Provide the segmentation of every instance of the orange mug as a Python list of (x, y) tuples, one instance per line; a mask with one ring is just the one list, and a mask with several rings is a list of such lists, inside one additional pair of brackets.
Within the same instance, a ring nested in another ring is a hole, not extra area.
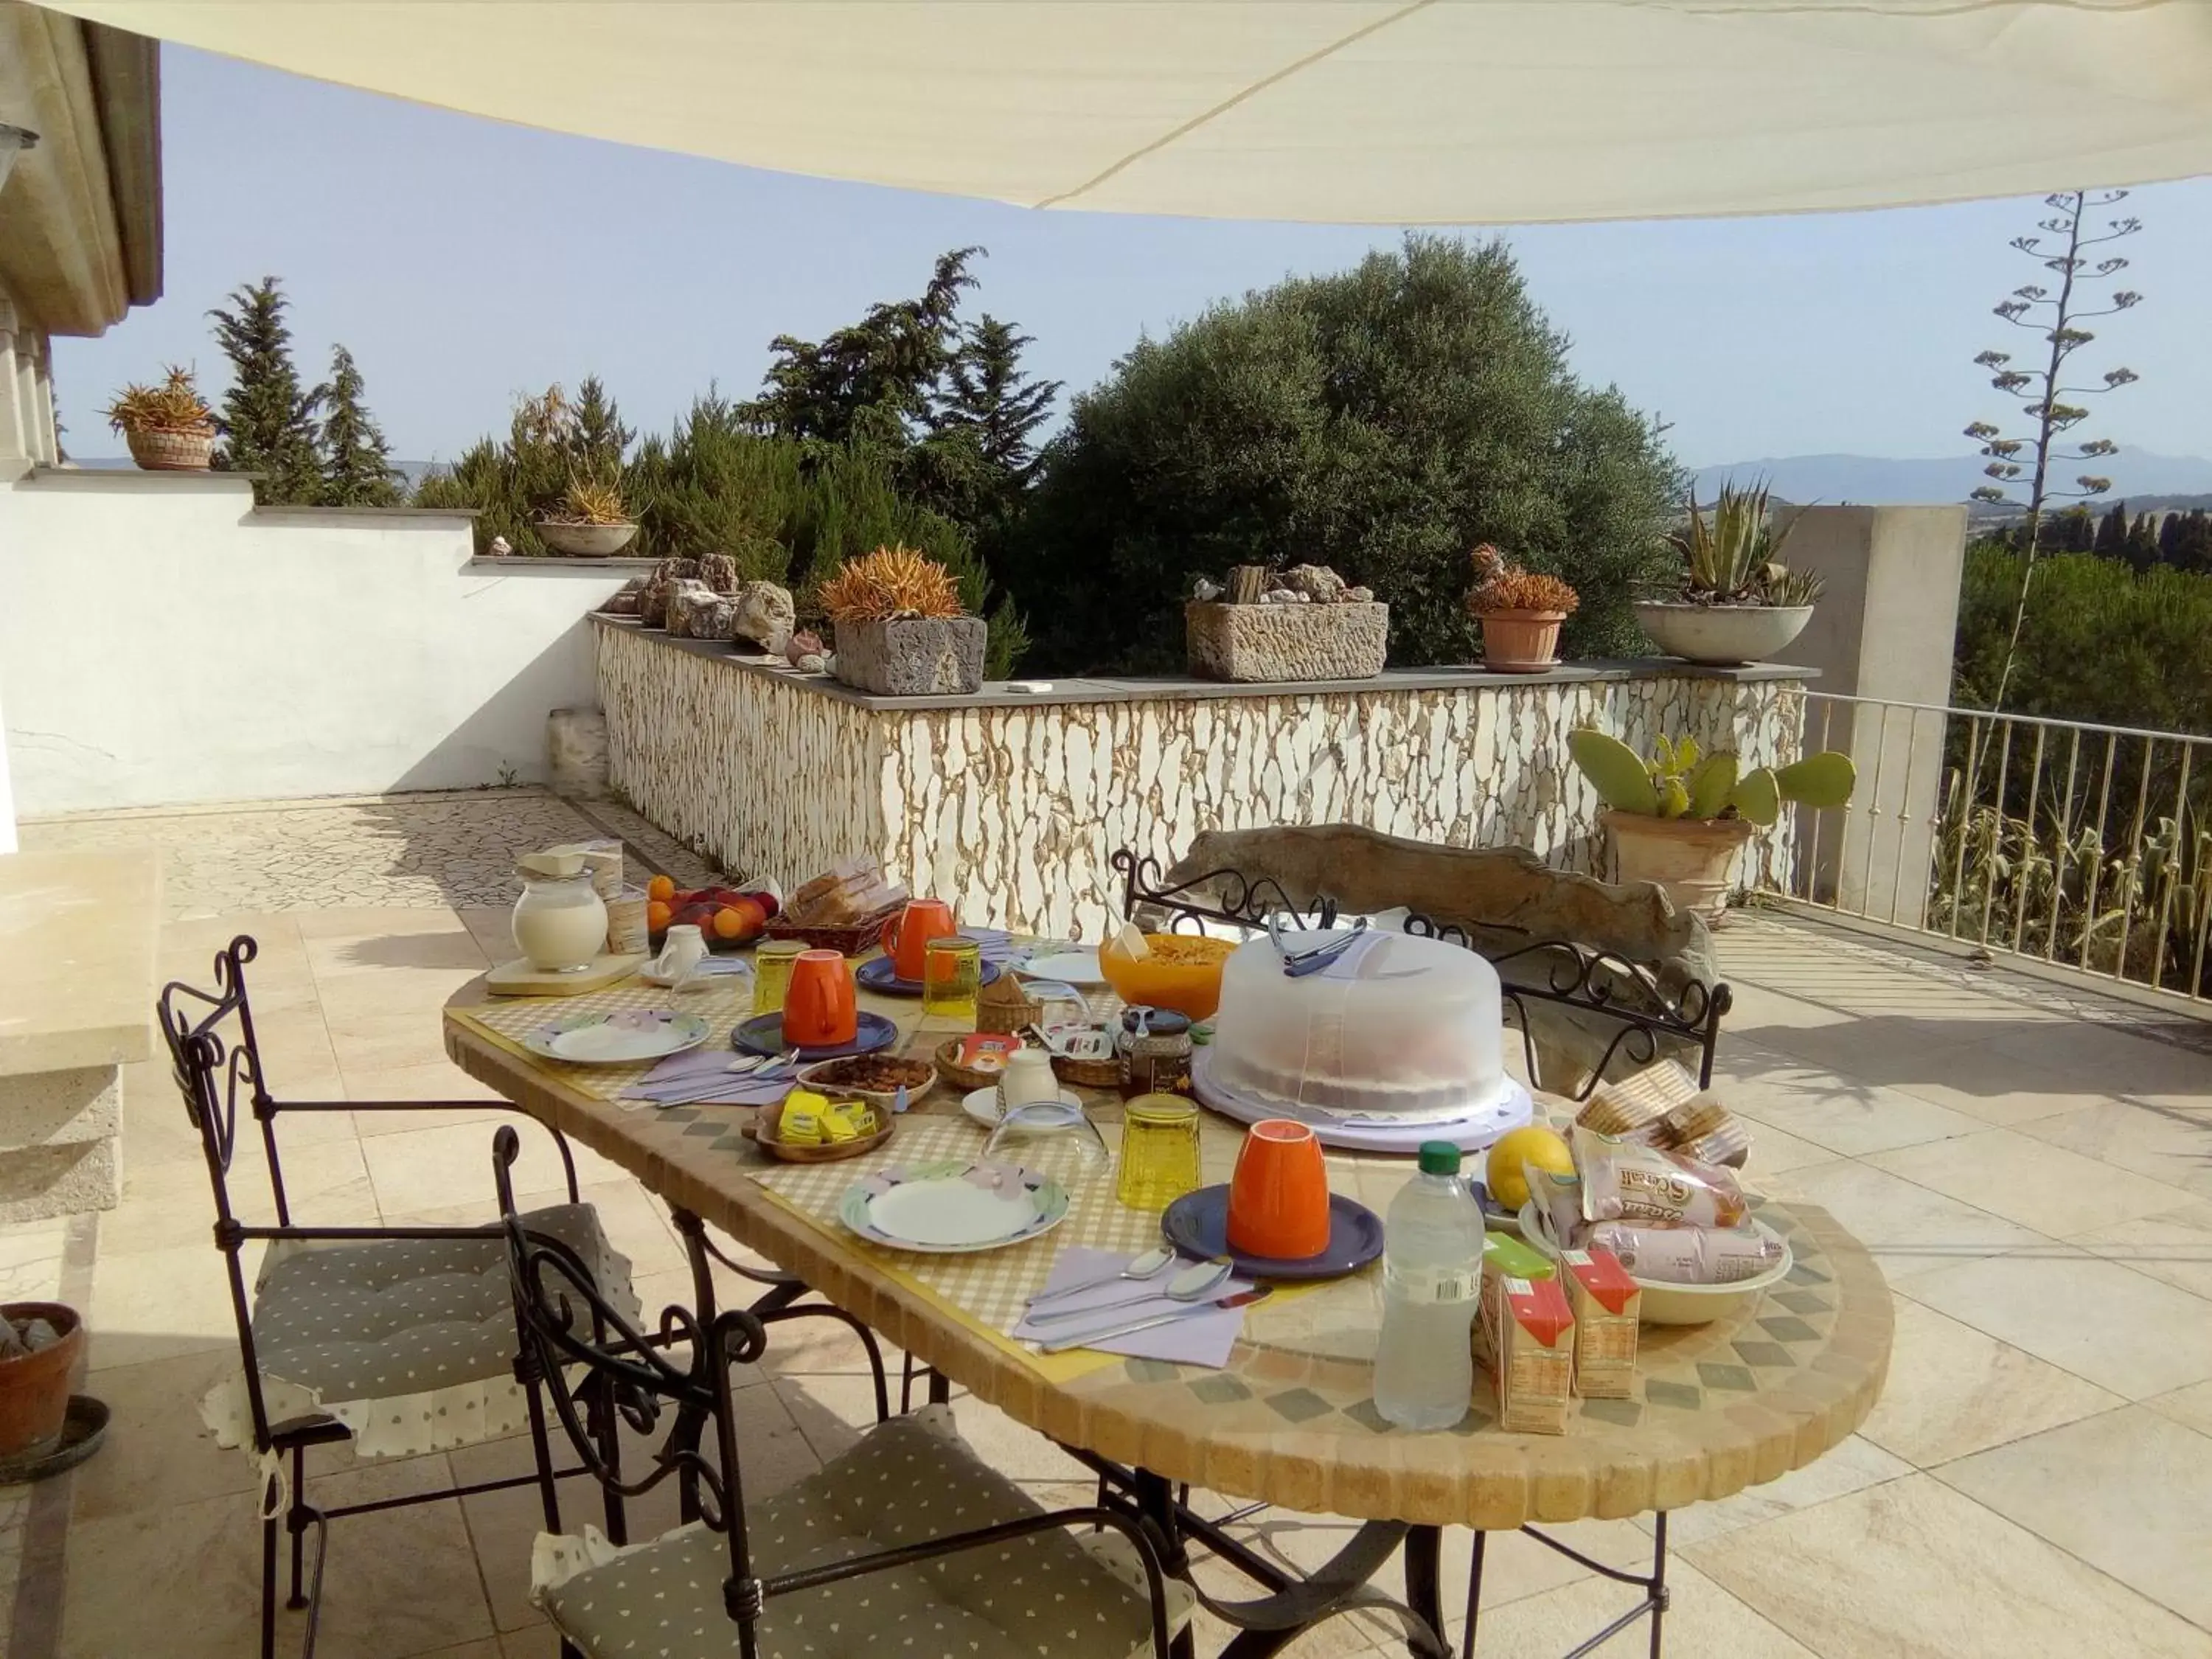
[(895, 975), (900, 979), (918, 983), (924, 977), (927, 946), (933, 939), (957, 936), (957, 928), (950, 906), (940, 899), (927, 898), (908, 901), (899, 915), (885, 924), (882, 937), (883, 948), (893, 960)]
[(794, 958), (782, 1008), (782, 1036), (787, 1046), (810, 1048), (837, 1047), (851, 1043), (857, 1036), (857, 1011), (854, 983), (850, 964), (841, 952), (831, 950), (807, 950)]
[(1251, 1255), (1282, 1260), (1297, 1260), (1318, 1255), (1327, 1249), (1330, 1235), (1329, 1194), (1322, 1150), (1311, 1128), (1292, 1121), (1267, 1120), (1251, 1127), (1241, 1149), (1229, 1191), (1227, 1237), (1231, 1248)]

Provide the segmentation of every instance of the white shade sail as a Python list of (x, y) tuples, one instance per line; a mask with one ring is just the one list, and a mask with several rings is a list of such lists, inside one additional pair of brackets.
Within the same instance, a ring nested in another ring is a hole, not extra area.
[(2137, 182), (2212, 173), (2212, 3), (2205, 0), (69, 0), (74, 15), (303, 74), (496, 118), (770, 168), (1045, 207), (1207, 216), (1360, 222), (1473, 223), (1841, 210)]

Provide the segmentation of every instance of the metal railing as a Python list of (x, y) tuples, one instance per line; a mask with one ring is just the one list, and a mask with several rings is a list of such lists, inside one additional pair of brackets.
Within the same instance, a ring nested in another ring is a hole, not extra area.
[(1859, 786), (1849, 806), (1801, 815), (1794, 851), (1778, 874), (1777, 890), (1799, 902), (2203, 1002), (2212, 999), (2206, 973), (2208, 936), (2212, 936), (2212, 738), (1807, 691), (1802, 738), (1806, 750), (1843, 749), (1858, 763)]

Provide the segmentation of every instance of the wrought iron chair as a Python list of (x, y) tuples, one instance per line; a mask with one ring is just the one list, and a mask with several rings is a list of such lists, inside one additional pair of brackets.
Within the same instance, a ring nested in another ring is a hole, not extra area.
[[(240, 1347), (242, 1374), (212, 1394), (203, 1408), (223, 1443), (246, 1446), (262, 1474), (262, 1560), (259, 1654), (273, 1659), (276, 1633), (276, 1541), (280, 1523), (290, 1536), (289, 1607), (307, 1609), (301, 1656), (314, 1651), (330, 1521), (362, 1513), (534, 1484), (535, 1474), (325, 1509), (307, 1500), (307, 1449), (351, 1440), (363, 1458), (435, 1450), (520, 1432), (527, 1421), (524, 1392), (517, 1381), (501, 1226), (489, 1218), (481, 1228), (297, 1225), (284, 1181), (276, 1124), (283, 1115), (484, 1108), (498, 1102), (313, 1102), (272, 1096), (258, 1048), (244, 971), (258, 953), (254, 939), (240, 934), (214, 957), (214, 991), (173, 981), (161, 991), (156, 1009), (187, 1112), (199, 1135), (216, 1203), (215, 1243), (223, 1259)], [(531, 1212), (530, 1224), (590, 1262), (610, 1303), (631, 1302), (627, 1263), (608, 1246), (590, 1206), (579, 1202), (574, 1164), (564, 1139), (549, 1128), (562, 1164), (568, 1203)], [(259, 1127), (276, 1225), (241, 1221), (230, 1181), (242, 1106)], [(244, 1257), (250, 1246), (266, 1242), (270, 1251), (250, 1287)], [(303, 1590), (304, 1542), (311, 1528), (317, 1536), (313, 1574)]]
[[(837, 1630), (834, 1650), (957, 1656), (1000, 1647), (1019, 1628), (1025, 1650), (1042, 1638), (1058, 1653), (1170, 1657), (1171, 1633), (1190, 1605), (1186, 1588), (1164, 1577), (1152, 1535), (1126, 1504), (1045, 1511), (965, 1448), (942, 1405), (882, 1423), (817, 1473), (766, 1498), (749, 1500), (744, 1487), (732, 1366), (757, 1360), (767, 1349), (767, 1326), (750, 1310), (665, 1310), (651, 1337), (603, 1296), (575, 1251), (514, 1212), (510, 1170), (520, 1140), (502, 1127), (494, 1144), (511, 1290), (546, 1528), (532, 1553), (532, 1596), (560, 1633), (567, 1659), (628, 1653), (643, 1630), (662, 1656), (723, 1655), (744, 1655), (799, 1653)], [(563, 1535), (547, 1424), (549, 1412), (605, 1492), (611, 1534)], [(683, 1525), (636, 1547), (623, 1544), (623, 1504), (673, 1479)], [(647, 1468), (629, 1479), (609, 1451), (620, 1424), (660, 1439)], [(1070, 1534), (1080, 1527), (1117, 1541), (1120, 1562)], [(703, 1300), (711, 1294), (702, 1256), (694, 1255)]]

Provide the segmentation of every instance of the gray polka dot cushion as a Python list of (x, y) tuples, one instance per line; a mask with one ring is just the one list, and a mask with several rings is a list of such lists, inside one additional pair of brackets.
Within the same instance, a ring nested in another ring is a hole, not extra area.
[[(770, 1599), (757, 1628), (763, 1659), (1115, 1659), (1152, 1652), (1146, 1597), (1069, 1530), (1059, 1529)], [(981, 1462), (951, 1427), (950, 1411), (936, 1406), (871, 1430), (856, 1447), (775, 1496), (748, 1506), (755, 1571), (765, 1577), (1040, 1513), (1028, 1495)], [(695, 1525), (643, 1545), (615, 1551), (599, 1537), (538, 1539), (535, 1598), (557, 1628), (591, 1659), (679, 1659), (738, 1652), (738, 1627), (725, 1611), (721, 1589), (730, 1568), (726, 1538)], [(1174, 1584), (1177, 1619), (1188, 1609), (1188, 1592)]]
[[(511, 1370), (517, 1341), (503, 1238), (404, 1239), (360, 1243), (281, 1241), (271, 1249), (258, 1278), (251, 1320), (271, 1422), (319, 1412), (345, 1422), (364, 1456), (412, 1455), (516, 1432), (526, 1425), (526, 1406)], [(528, 1212), (525, 1225), (567, 1244), (591, 1269), (607, 1299), (635, 1321), (628, 1261), (610, 1248), (590, 1205), (563, 1205)], [(224, 1445), (250, 1441), (250, 1414), (242, 1379), (226, 1382), (207, 1398), (203, 1411)]]

